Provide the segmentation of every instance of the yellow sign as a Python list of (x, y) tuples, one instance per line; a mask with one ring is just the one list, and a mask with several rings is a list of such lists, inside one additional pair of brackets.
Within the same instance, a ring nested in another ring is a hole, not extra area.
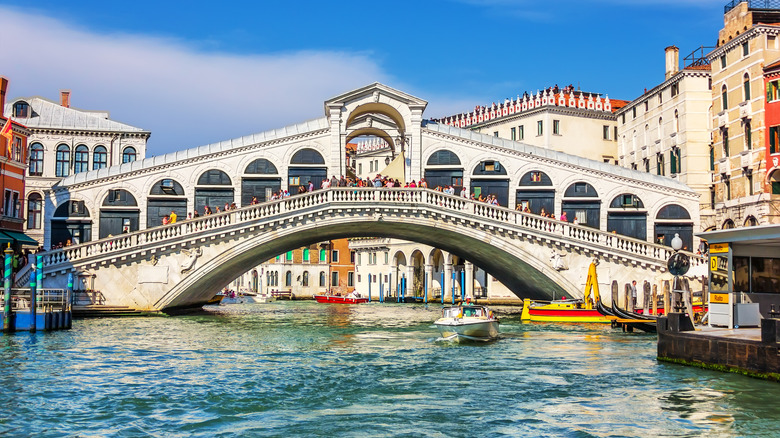
[(709, 245), (709, 252), (712, 253), (727, 253), (729, 250), (729, 244), (727, 243), (714, 243)]
[(710, 270), (713, 271), (717, 271), (718, 269), (718, 257), (710, 257)]
[(729, 294), (727, 293), (710, 293), (710, 298), (709, 300), (712, 305), (712, 303), (719, 304), (725, 304), (729, 303)]

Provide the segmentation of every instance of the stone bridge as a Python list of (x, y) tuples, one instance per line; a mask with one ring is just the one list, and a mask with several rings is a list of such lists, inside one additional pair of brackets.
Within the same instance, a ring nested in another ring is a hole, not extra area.
[[(65, 287), (69, 273), (86, 279), (91, 288), (102, 292), (106, 305), (123, 306), (146, 311), (169, 311), (201, 305), (237, 276), (264, 261), (295, 248), (333, 238), (364, 237), (394, 237), (432, 245), (465, 258), (491, 274), (521, 298), (545, 299), (563, 295), (581, 297), (588, 265), (593, 258), (600, 259), (599, 272), (601, 282), (623, 281), (665, 271), (671, 248), (636, 239), (446, 194), (429, 189), (377, 188), (331, 188), (193, 219), (105, 238), (44, 253), (42, 260), (45, 288)], [(551, 260), (553, 253), (563, 257), (569, 269), (554, 269)]]

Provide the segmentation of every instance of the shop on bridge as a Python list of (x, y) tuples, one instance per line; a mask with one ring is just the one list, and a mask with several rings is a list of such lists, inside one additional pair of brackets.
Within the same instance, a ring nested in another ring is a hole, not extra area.
[(678, 233), (683, 242), (683, 250), (688, 251), (694, 250), (693, 245), (693, 222), (688, 211), (682, 206), (675, 204), (671, 204), (660, 209), (655, 219), (655, 243), (671, 246), (671, 240)]
[(555, 212), (555, 189), (550, 178), (546, 173), (539, 171), (531, 171), (522, 176), (519, 183), (519, 187), (516, 191), (516, 207), (525, 212), (527, 207), (529, 212), (536, 214), (540, 214), (543, 208), (546, 213)]
[(232, 204), (234, 201), (234, 189), (230, 177), (223, 171), (216, 169), (205, 171), (199, 178), (195, 190), (194, 208), (203, 216), (206, 205), (215, 213), (218, 207), (222, 211), (226, 204)]
[(122, 189), (111, 189), (104, 199), (100, 210), (99, 225), (99, 238), (107, 237), (111, 235), (115, 236), (123, 233), (127, 233), (139, 230), (139, 222), (140, 210), (134, 196), (126, 190)]
[(241, 192), (241, 206), (247, 206), (252, 204), (252, 200), (255, 199), (259, 202), (264, 202), (270, 199), (273, 193), (278, 193), (281, 189), (281, 179), (278, 173), (276, 166), (267, 159), (261, 158), (253, 161), (247, 166), (242, 177)]
[(172, 210), (179, 218), (183, 219), (187, 217), (188, 212), (186, 195), (183, 186), (174, 180), (168, 178), (159, 181), (151, 187), (147, 203), (147, 211), (146, 228), (162, 225), (164, 216), (169, 216)]
[(51, 221), (51, 243), (52, 247), (61, 246), (65, 245), (69, 242), (75, 244), (91, 241), (92, 219), (91, 221), (90, 213), (82, 200), (68, 200), (57, 207)]
[(489, 160), (480, 162), (473, 171), (470, 183), (470, 192), (474, 194), (478, 200), (481, 196), (486, 196), (494, 195), (498, 201), (499, 206), (508, 207), (509, 189), (509, 179), (505, 168), (501, 165), (499, 161)]
[(288, 191), (292, 194), (298, 193), (298, 187), (307, 187), (310, 181), (314, 185), (315, 189), (319, 189), (324, 179), (328, 178), (324, 159), (320, 153), (315, 150), (310, 148), (306, 148), (298, 151), (292, 157), (288, 171)]
[(562, 205), (562, 212), (566, 212), (568, 220), (573, 222), (576, 217), (579, 225), (600, 229), (600, 209), (601, 201), (594, 187), (588, 183), (584, 182), (575, 182), (566, 189), (563, 196)]
[(443, 188), (452, 185), (455, 189), (456, 194), (459, 194), (463, 187), (463, 176), (464, 172), (459, 157), (454, 153), (448, 150), (440, 150), (433, 153), (429, 158), (427, 162), (424, 176), (429, 189), (434, 189), (438, 186)]
[(641, 199), (636, 195), (625, 193), (614, 198), (610, 204), (607, 215), (607, 231), (642, 240), (647, 240), (647, 212)]

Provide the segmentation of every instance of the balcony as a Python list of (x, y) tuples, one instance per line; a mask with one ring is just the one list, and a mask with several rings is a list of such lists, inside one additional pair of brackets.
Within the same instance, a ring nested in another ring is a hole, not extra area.
[(717, 171), (722, 175), (730, 175), (730, 168), (729, 161), (726, 157), (719, 162), (717, 164)]
[(739, 117), (742, 119), (750, 119), (751, 117), (750, 106), (746, 100), (745, 102), (741, 102), (739, 105)]
[(740, 167), (745, 168), (747, 168), (751, 166), (753, 161), (753, 156), (752, 151), (748, 150), (740, 153)]
[(728, 123), (728, 116), (726, 112), (727, 111), (722, 111), (722, 112), (718, 114), (718, 126), (721, 128), (725, 127)]

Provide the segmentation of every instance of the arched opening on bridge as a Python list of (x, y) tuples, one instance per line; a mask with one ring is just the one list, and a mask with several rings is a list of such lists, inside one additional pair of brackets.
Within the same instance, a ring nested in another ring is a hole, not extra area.
[(486, 198), (491, 195), (497, 197), (498, 205), (506, 207), (508, 206), (509, 181), (506, 170), (498, 160), (487, 160), (480, 162), (473, 171), (470, 182), (470, 192), (478, 199)]
[(159, 181), (152, 186), (147, 201), (147, 217), (146, 228), (157, 226), (161, 224), (164, 217), (170, 215), (171, 211), (175, 212), (180, 220), (184, 220), (187, 216), (188, 210), (185, 192), (181, 184), (171, 178), (167, 178)]
[(563, 197), (561, 210), (567, 214), (567, 218), (572, 222), (576, 218), (579, 225), (582, 225), (598, 229), (600, 228), (600, 209), (601, 201), (598, 196), (597, 192), (593, 186), (585, 182), (575, 182), (568, 187), (565, 191)]
[(229, 176), (223, 171), (216, 169), (212, 169), (204, 172), (198, 179), (194, 194), (195, 195), (194, 204), (195, 209), (203, 216), (207, 206), (214, 212), (218, 210), (224, 210), (226, 204), (229, 205), (234, 202), (234, 190)]
[(281, 177), (278, 173), (277, 167), (267, 159), (259, 158), (251, 162), (245, 169), (241, 182), (241, 206), (246, 206), (250, 205), (254, 202), (264, 202), (270, 199), (273, 194), (281, 191)]
[(434, 189), (437, 187), (445, 188), (450, 185), (454, 187), (456, 194), (459, 194), (463, 187), (463, 179), (464, 171), (459, 158), (454, 152), (447, 150), (440, 150), (433, 153), (427, 160), (424, 176), (429, 188)]
[(307, 191), (310, 182), (316, 190), (320, 188), (323, 180), (327, 178), (327, 167), (325, 167), (325, 161), (321, 154), (315, 150), (310, 148), (303, 148), (295, 153), (291, 159), (288, 171), (288, 190), (290, 194), (295, 194)]
[(647, 240), (647, 212), (641, 199), (637, 195), (625, 193), (614, 198), (610, 204), (607, 215), (607, 231), (642, 240)]
[(407, 292), (408, 295), (412, 295), (416, 297), (422, 297), (424, 293), (425, 260), (422, 253), (418, 248), (411, 254), (411, 266), (413, 267), (412, 274), (412, 279), (409, 283), (409, 289)]
[(91, 241), (92, 223), (89, 212), (82, 200), (68, 200), (56, 208), (54, 215), (51, 221), (51, 237), (50, 239), (52, 248), (65, 245), (69, 242), (75, 244), (87, 242)]
[(669, 204), (660, 209), (655, 219), (655, 235), (656, 243), (668, 246), (671, 246), (671, 241), (678, 233), (683, 242), (683, 250), (691, 251), (693, 247), (693, 224), (689, 212), (682, 206), (675, 204)]
[[(350, 143), (352, 139), (362, 136), (374, 136), (382, 139), (388, 145), (390, 161), (404, 153), (405, 145), (409, 140), (406, 135), (406, 129), (404, 118), (397, 109), (385, 103), (371, 102), (356, 107), (350, 114), (346, 122), (346, 142)], [(404, 175), (403, 162), (401, 168), (400, 175), (391, 175), (400, 181), (404, 181)]]
[(522, 176), (516, 194), (516, 205), (519, 210), (536, 214), (540, 214), (542, 208), (546, 212), (550, 213), (555, 211), (555, 189), (550, 177), (546, 173), (539, 171), (530, 171)]
[(103, 201), (100, 211), (99, 226), (99, 238), (137, 231), (139, 227), (140, 210), (134, 196), (129, 192), (123, 189), (110, 189)]
[(366, 179), (373, 180), (377, 174), (394, 178), (403, 179), (403, 166), (397, 166), (401, 170), (391, 175), (385, 171), (394, 158), (393, 153), (392, 139), (384, 133), (380, 131), (373, 135), (362, 135), (348, 139), (347, 150), (347, 162), (348, 168), (355, 178), (364, 180)]

